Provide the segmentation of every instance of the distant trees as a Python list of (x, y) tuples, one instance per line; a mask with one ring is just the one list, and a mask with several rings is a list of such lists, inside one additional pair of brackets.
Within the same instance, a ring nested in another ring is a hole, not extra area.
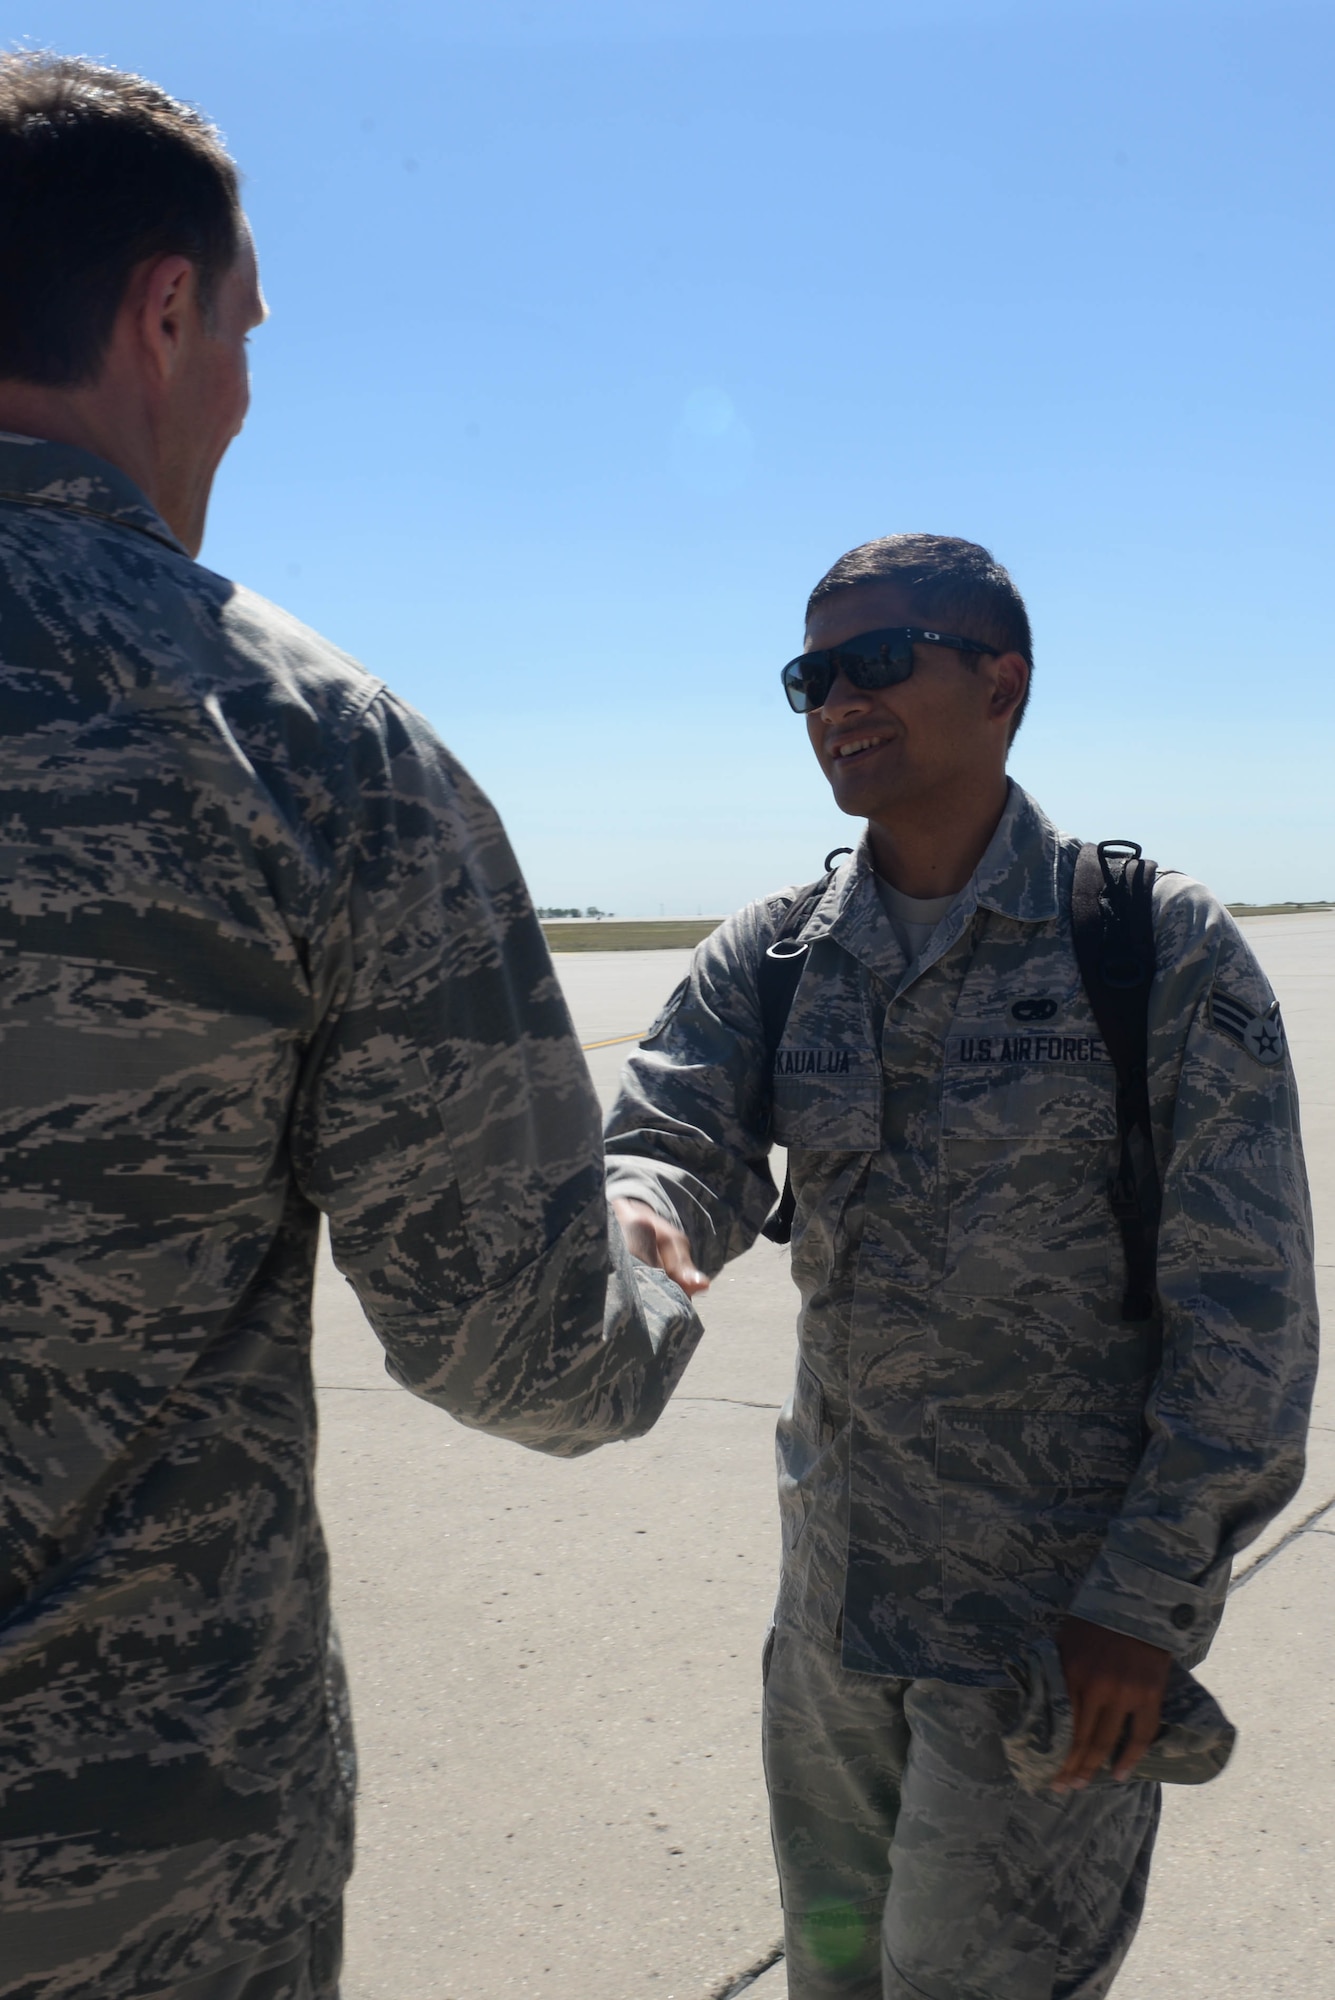
[(599, 920), (613, 916), (615, 914), (592, 906), (584, 908), (572, 907), (538, 906), (535, 912), (540, 919), (582, 919)]

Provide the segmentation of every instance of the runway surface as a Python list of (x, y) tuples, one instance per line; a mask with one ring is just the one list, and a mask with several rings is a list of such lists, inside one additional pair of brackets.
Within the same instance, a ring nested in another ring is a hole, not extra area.
[[(772, 1432), (792, 1372), (794, 1297), (783, 1252), (763, 1243), (722, 1276), (702, 1305), (708, 1333), (672, 1406), (651, 1437), (564, 1464), (470, 1433), (388, 1383), (375, 1339), (327, 1258), (317, 1288), (316, 1363), (322, 1426), (319, 1485), (353, 1690), (362, 1764), (358, 1869), (351, 1886), (344, 2000), (708, 2000), (768, 1956), (781, 1934), (758, 1749), (759, 1651), (774, 1590), (778, 1551)], [(1335, 1849), (1328, 1782), (1335, 1720), (1335, 1510), (1335, 1422), (1335, 1399), (1323, 1378), (1304, 1491), (1241, 1564), (1236, 1596), (1203, 1676), (1241, 1727), (1240, 1747), (1226, 1776), (1201, 1792), (1170, 1791), (1146, 1922), (1116, 1990), (1117, 2000), (1326, 1999), (1335, 1988)], [(1335, 1260), (1335, 1073), (1327, 1025), (1335, 994), (1335, 916), (1254, 918), (1244, 925), (1280, 995), (1298, 1068), (1326, 1294)], [(683, 974), (686, 951), (570, 955), (557, 966), (605, 1102), (630, 1044)], [(782, 2000), (781, 1962), (747, 1988), (747, 2000)]]

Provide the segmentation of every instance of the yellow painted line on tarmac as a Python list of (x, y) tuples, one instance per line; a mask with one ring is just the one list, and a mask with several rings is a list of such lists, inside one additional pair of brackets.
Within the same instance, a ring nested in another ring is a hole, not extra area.
[(587, 1052), (631, 1041), (641, 1041), (646, 1031), (635, 1031), (628, 1034), (621, 1035), (603, 1040), (581, 1045), (583, 1051)]

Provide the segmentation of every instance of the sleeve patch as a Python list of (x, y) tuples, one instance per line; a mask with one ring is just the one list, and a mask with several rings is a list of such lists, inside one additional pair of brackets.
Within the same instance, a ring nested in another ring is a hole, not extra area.
[(1264, 1013), (1257, 1015), (1249, 1005), (1215, 987), (1212, 992), (1210, 1002), (1210, 1023), (1242, 1048), (1261, 1065), (1269, 1066), (1282, 1062), (1288, 1049), (1278, 1001), (1274, 1001)]

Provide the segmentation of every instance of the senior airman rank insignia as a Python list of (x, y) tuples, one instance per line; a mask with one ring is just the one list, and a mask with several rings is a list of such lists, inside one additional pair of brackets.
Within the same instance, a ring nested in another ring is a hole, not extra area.
[(1210, 1002), (1210, 1018), (1213, 1025), (1247, 1051), (1258, 1063), (1267, 1066), (1281, 1062), (1286, 1054), (1286, 1039), (1278, 1001), (1274, 1001), (1263, 1014), (1255, 1014), (1249, 1006), (1215, 987), (1212, 992)]

